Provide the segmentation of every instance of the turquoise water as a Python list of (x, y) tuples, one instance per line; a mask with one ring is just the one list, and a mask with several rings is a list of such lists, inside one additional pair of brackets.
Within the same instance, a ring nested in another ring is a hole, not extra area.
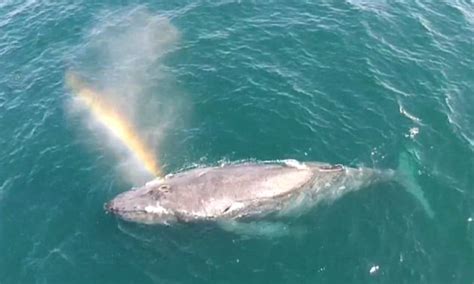
[[(401, 283), (474, 283), (474, 220), (474, 139), (474, 4), (467, 0), (425, 1), (380, 1), (370, 0), (324, 1), (194, 1), (101, 1), (0, 1), (0, 283)], [(104, 213), (103, 204), (121, 192), (148, 179), (131, 160), (129, 153), (75, 103), (73, 94), (65, 87), (64, 76), (69, 69), (79, 73), (85, 80), (108, 96), (133, 122), (140, 136), (150, 144), (165, 173), (199, 165), (213, 165), (225, 161), (286, 159), (311, 160), (380, 168), (397, 168), (399, 156), (408, 152), (416, 163), (415, 178), (436, 215), (429, 219), (420, 204), (397, 183), (380, 184), (345, 196), (332, 203), (323, 204), (295, 221), (307, 228), (305, 233), (278, 238), (247, 238), (204, 224), (152, 227), (123, 223)]]

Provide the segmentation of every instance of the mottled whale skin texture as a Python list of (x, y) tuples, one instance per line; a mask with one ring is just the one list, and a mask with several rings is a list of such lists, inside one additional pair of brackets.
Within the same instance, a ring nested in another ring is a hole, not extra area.
[(274, 162), (258, 162), (231, 164), (215, 167), (197, 168), (166, 176), (165, 178), (154, 180), (141, 187), (120, 194), (111, 201), (105, 205), (106, 210), (128, 221), (149, 224), (171, 224), (175, 222), (191, 222), (206, 221), (239, 220), (249, 218), (261, 218), (271, 214), (278, 216), (285, 216), (299, 214), (315, 206), (320, 200), (333, 200), (348, 192), (367, 186), (376, 182), (387, 180), (393, 177), (393, 170), (378, 170), (366, 168), (356, 168), (313, 162), (302, 163), (294, 160), (286, 160)]

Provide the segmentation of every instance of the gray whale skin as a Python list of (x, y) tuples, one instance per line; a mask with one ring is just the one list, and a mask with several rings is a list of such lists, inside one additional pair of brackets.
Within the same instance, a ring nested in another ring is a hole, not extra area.
[(348, 192), (362, 188), (378, 182), (393, 179), (395, 170), (381, 170), (366, 168), (353, 168), (340, 165), (333, 165), (315, 162), (308, 162), (304, 163), (293, 160), (270, 162), (250, 162), (231, 164), (215, 167), (196, 168), (159, 178), (149, 182), (145, 185), (120, 194), (111, 201), (105, 205), (106, 211), (116, 215), (122, 219), (133, 222), (148, 224), (165, 224), (170, 225), (176, 222), (188, 222), (213, 221), (226, 224), (258, 219), (271, 215), (276, 217), (298, 215), (313, 207), (321, 200), (333, 200)]

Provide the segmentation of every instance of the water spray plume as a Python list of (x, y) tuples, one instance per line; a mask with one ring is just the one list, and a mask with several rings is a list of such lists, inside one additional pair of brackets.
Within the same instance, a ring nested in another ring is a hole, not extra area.
[(156, 176), (160, 176), (161, 172), (152, 150), (142, 141), (132, 125), (119, 111), (106, 101), (102, 97), (100, 93), (88, 86), (73, 72), (68, 71), (65, 76), (66, 84), (73, 92), (88, 108), (96, 119), (128, 148), (143, 165), (147, 171)]

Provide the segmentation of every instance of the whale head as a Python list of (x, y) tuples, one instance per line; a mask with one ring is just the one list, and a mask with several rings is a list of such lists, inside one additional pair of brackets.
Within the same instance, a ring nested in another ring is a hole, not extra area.
[(148, 224), (168, 224), (173, 222), (177, 219), (173, 211), (162, 206), (160, 200), (165, 193), (169, 190), (168, 186), (159, 180), (148, 182), (145, 186), (122, 193), (117, 196), (112, 200), (104, 205), (106, 211), (115, 215), (126, 221)]

